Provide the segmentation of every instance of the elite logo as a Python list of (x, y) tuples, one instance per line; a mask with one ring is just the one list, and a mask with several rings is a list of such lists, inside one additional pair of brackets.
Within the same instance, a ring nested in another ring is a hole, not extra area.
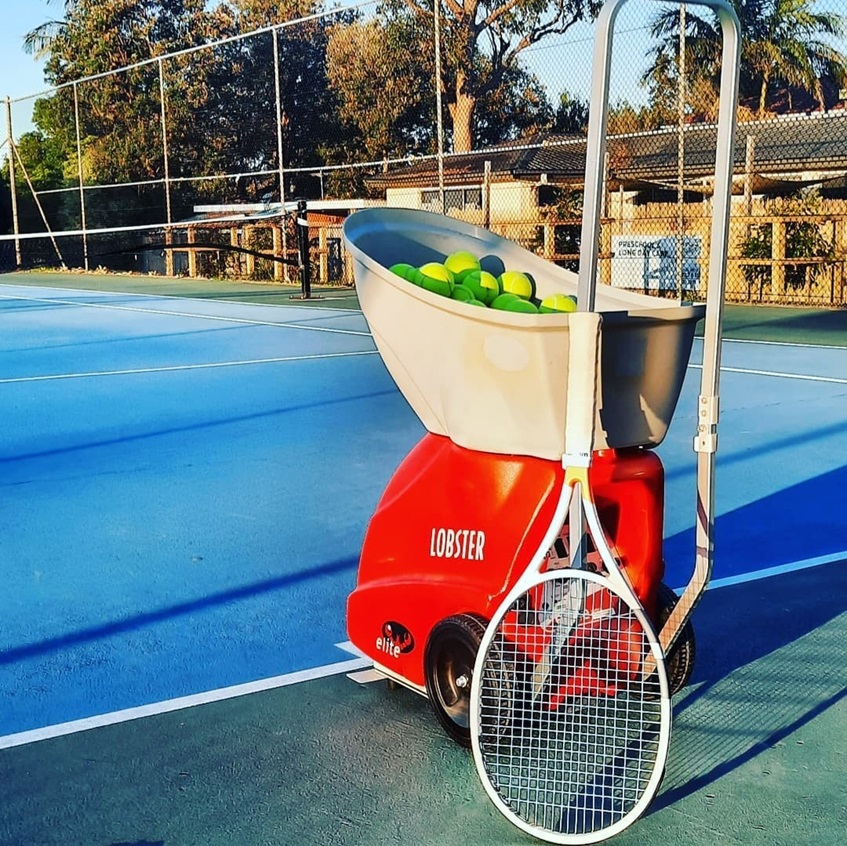
[(376, 639), (376, 650), (391, 657), (396, 658), (413, 650), (415, 645), (413, 635), (401, 624), (394, 621), (386, 621), (382, 627), (382, 636)]

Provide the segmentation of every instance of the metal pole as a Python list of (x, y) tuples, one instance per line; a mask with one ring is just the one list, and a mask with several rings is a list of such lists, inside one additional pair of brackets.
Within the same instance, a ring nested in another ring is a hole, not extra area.
[(307, 214), (307, 200), (298, 200), (296, 221), (298, 246), (298, 256), (301, 284), (301, 295), (303, 299), (311, 298), (310, 277), (309, 246), (309, 234)]
[[(160, 108), (164, 173), (165, 194), (166, 202), (166, 217), (167, 225), (165, 236), (166, 243), (170, 242), (171, 233), (170, 226), (172, 219), (169, 172), (169, 161), (166, 116), (166, 108), (165, 89), (163, 73), (163, 60), (159, 57), (158, 62), (160, 97)], [(166, 248), (166, 275), (173, 276), (173, 251)]]
[(679, 6), (679, 25), (680, 29), (679, 44), (678, 93), (678, 183), (677, 187), (678, 213), (677, 225), (678, 235), (678, 244), (676, 260), (676, 277), (680, 298), (682, 294), (683, 250), (684, 240), (684, 131), (686, 92), (686, 8), (684, 3)]
[[(273, 45), (276, 117), (279, 190), (279, 200), (283, 223), (281, 230), (283, 258), (287, 256), (287, 230), (285, 218), (284, 160), (283, 156), (284, 152), (283, 119), (280, 77), (280, 63), (278, 39), (278, 30), (274, 29), (273, 34)], [(287, 265), (282, 263), (282, 271), (283, 281), (288, 282), (288, 272)]]
[(16, 268), (20, 269), (22, 263), (20, 241), (18, 237), (19, 233), (19, 221), (16, 188), (15, 163), (15, 144), (13, 136), (11, 106), (11, 100), (7, 95), (6, 101), (7, 136), (8, 146), (8, 154), (13, 225), (13, 232), (15, 236), (15, 246)]
[(73, 82), (74, 109), (78, 170), (78, 177), (81, 219), (81, 224), (83, 244), (84, 270), (89, 271), (89, 261), (87, 235), (85, 197), (83, 177), (81, 138), (79, 115), (78, 88), (77, 83)]
[(438, 168), (439, 200), (441, 213), (445, 214), (444, 160), (444, 149), (441, 84), (442, 80), (442, 68), (440, 44), (440, 16), (441, 0), (435, 0), (434, 7), (435, 68), (435, 79), (437, 120)]

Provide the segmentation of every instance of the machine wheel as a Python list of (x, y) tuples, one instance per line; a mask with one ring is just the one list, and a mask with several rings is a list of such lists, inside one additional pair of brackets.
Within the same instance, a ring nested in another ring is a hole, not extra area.
[(486, 624), (481, 618), (467, 614), (459, 614), (442, 620), (434, 626), (427, 642), (424, 657), (424, 668), (427, 693), (438, 721), (453, 740), (466, 748), (470, 746), (470, 694), (473, 670), (480, 643), (485, 632)]
[[(693, 626), (689, 620), (683, 627), (674, 645), (667, 656), (666, 664), (670, 694), (674, 695), (687, 685), (693, 671), (696, 652)], [(658, 585), (658, 629), (659, 632), (669, 617), (679, 598), (675, 592), (663, 582)]]

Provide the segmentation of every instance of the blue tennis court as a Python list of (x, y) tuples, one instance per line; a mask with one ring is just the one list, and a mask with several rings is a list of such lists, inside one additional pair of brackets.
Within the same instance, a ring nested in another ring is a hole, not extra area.
[[(151, 713), (187, 696), (223, 697), (239, 686), (271, 687), (291, 674), (357, 665), (345, 648), (345, 598), (354, 585), (357, 557), (369, 516), (392, 471), (424, 431), (382, 366), (360, 312), (312, 305), (275, 306), (0, 284), (0, 394), (4, 413), (0, 455), (0, 559), (5, 579), (0, 604), (0, 745), (9, 746), (63, 731), (61, 725), (136, 709), (133, 714)], [(723, 353), (715, 585), (847, 559), (842, 497), (847, 483), (847, 348), (727, 341)], [(665, 546), (669, 585), (684, 585), (692, 569), (695, 467), (692, 445), (700, 347), (698, 341), (676, 418), (659, 451), (667, 471)]]

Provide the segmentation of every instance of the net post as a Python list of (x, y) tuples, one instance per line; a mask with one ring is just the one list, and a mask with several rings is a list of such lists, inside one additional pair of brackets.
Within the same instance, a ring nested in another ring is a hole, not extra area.
[(298, 253), (298, 260), (301, 284), (301, 298), (306, 299), (311, 298), (311, 288), (309, 254), (309, 235), (306, 200), (302, 199), (297, 201), (297, 208), (295, 221), (297, 237)]
[(15, 144), (13, 136), (11, 105), (11, 98), (7, 95), (5, 99), (6, 111), (8, 154), (11, 202), (12, 206), (13, 232), (15, 236), (15, 247), (16, 269), (20, 269), (22, 265), (20, 240), (19, 239), (19, 222), (16, 187), (15, 164)]

